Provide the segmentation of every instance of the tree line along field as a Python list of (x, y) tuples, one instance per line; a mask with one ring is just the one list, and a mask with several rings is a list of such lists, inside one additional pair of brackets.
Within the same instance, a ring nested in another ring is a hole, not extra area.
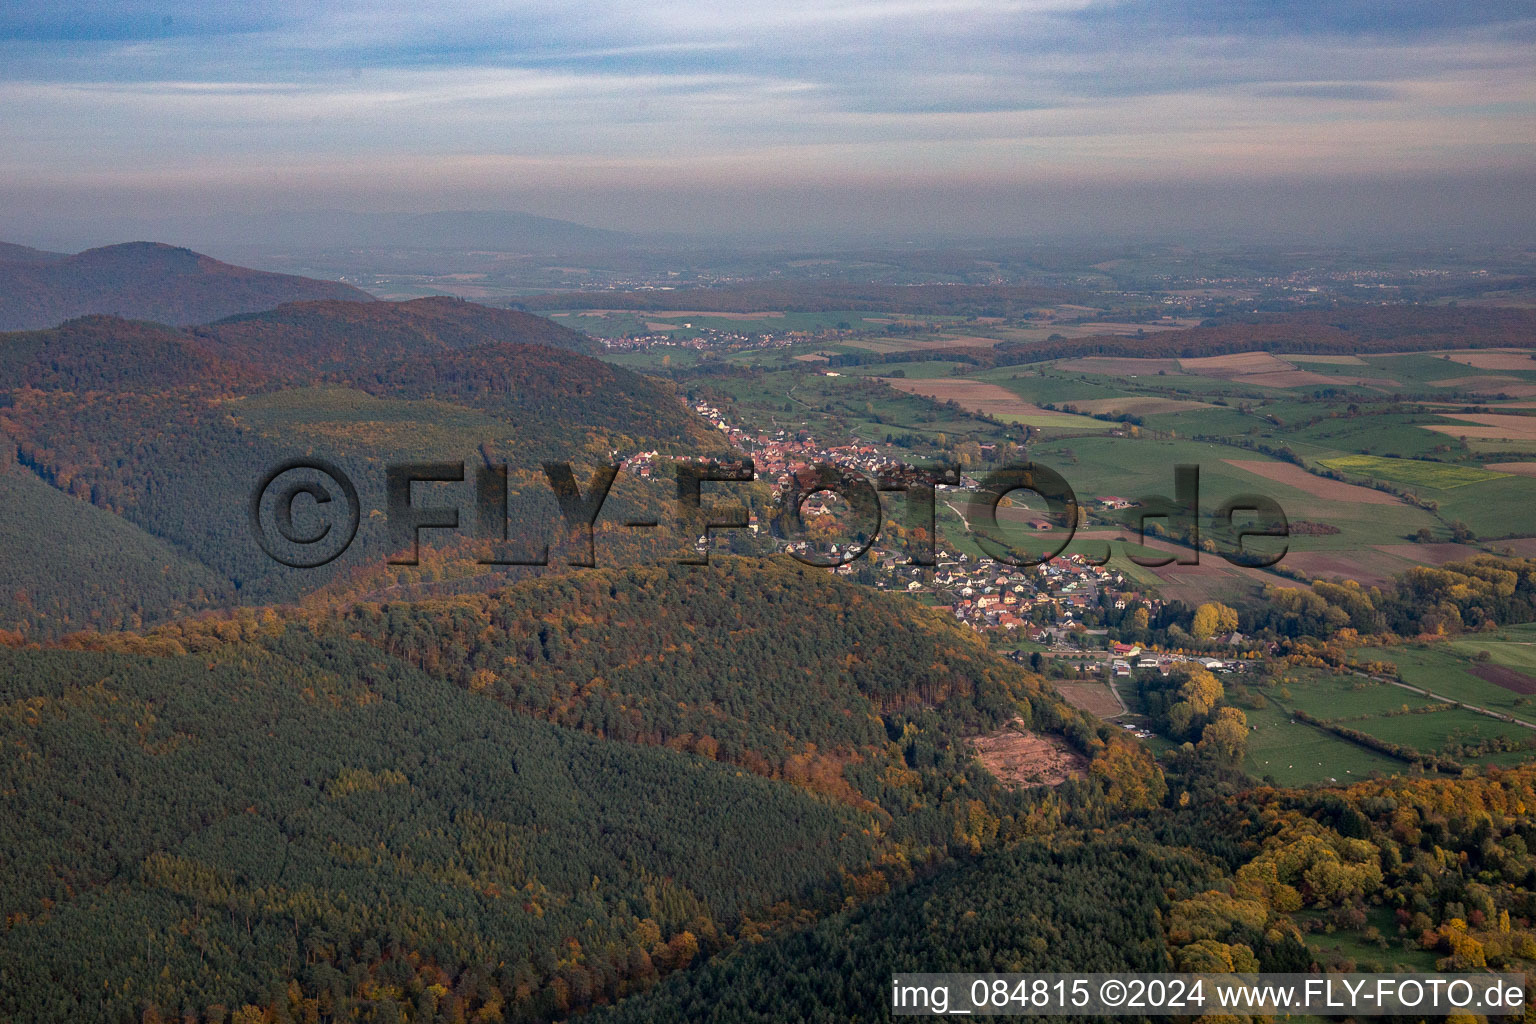
[(1334, 779), (1346, 781), (1368, 777), (1373, 772), (1389, 775), (1400, 773), (1404, 767), (1401, 761), (1348, 742), (1331, 734), (1295, 720), (1288, 710), (1272, 702), (1261, 708), (1242, 708), (1251, 727), (1244, 768), (1256, 779), (1273, 779), (1278, 785), (1297, 786), (1331, 783)]
[(1446, 646), (1464, 656), (1474, 658), (1486, 651), (1492, 663), (1536, 676), (1536, 624), (1522, 624), (1500, 628), (1496, 633), (1450, 639), (1445, 642)]
[[(1527, 707), (1507, 698), (1502, 705), (1487, 700), (1475, 677), (1448, 680), (1444, 662), (1435, 668), (1432, 689), (1439, 699), (1382, 681), (1346, 672), (1288, 667), (1280, 677), (1259, 685), (1242, 684), (1242, 695), (1234, 698), (1252, 726), (1245, 764), (1254, 777), (1271, 778), (1282, 785), (1346, 782), (1374, 773), (1386, 775), (1424, 771), (1408, 762), (1320, 727), (1319, 722), (1353, 731), (1427, 755), (1444, 754), (1465, 765), (1505, 766), (1530, 760), (1536, 747), (1536, 730), (1447, 704), (1447, 698), (1517, 715), (1531, 714)], [(1518, 749), (1472, 752), (1478, 742), (1500, 738)], [(1361, 658), (1390, 660), (1401, 648), (1356, 651)], [(1404, 679), (1421, 679), (1420, 673), (1404, 668)]]
[(1352, 656), (1359, 661), (1381, 661), (1395, 665), (1403, 682), (1451, 699), (1529, 721), (1536, 721), (1536, 700), (1531, 694), (1492, 682), (1476, 674), (1482, 667), (1475, 659), (1480, 651), (1489, 650), (1493, 665), (1503, 664), (1518, 673), (1530, 667), (1523, 663), (1511, 667), (1508, 662), (1524, 659), (1523, 644), (1515, 654), (1503, 654), (1512, 644), (1494, 639), (1512, 627), (1504, 627), (1490, 636), (1480, 635), (1450, 641), (1390, 647), (1364, 647), (1353, 649)]

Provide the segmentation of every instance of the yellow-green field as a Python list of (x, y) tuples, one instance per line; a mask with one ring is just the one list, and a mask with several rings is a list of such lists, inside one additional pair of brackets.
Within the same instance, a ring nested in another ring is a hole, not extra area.
[(1454, 465), (1422, 460), (1394, 458), (1368, 455), (1348, 455), (1321, 461), (1319, 465), (1341, 472), (1398, 482), (1406, 485), (1444, 490), (1503, 478), (1508, 475), (1472, 466)]

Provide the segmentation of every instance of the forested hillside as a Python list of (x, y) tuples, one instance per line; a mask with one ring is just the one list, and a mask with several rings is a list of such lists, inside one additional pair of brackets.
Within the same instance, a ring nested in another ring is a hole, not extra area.
[(889, 816), (889, 831), (926, 849), (941, 848), (956, 834), (954, 807), (971, 798), (995, 800), (997, 786), (957, 740), (1016, 720), (1020, 728), (1064, 733), (1086, 754), (1103, 745), (1094, 727), (1028, 673), (992, 654), (978, 638), (935, 613), (926, 613), (804, 566), (730, 558), (718, 565), (600, 570), (516, 584), (504, 591), (408, 605), (359, 606), (336, 625), (440, 676), (528, 714), (620, 741), (671, 746), (796, 783)]
[[(831, 610), (813, 598), (783, 631), (729, 625), (700, 591), (658, 607), (626, 580), (609, 577), (607, 596), (549, 579), (521, 599), (555, 609), (547, 627), (510, 607), (488, 622), (476, 600), (358, 609), (349, 617), (262, 613), (163, 627), (146, 634), (77, 638), (71, 650), (0, 650), (0, 785), (17, 813), (0, 865), (9, 880), (0, 943), (0, 1014), (28, 1020), (246, 1019), (557, 1020), (617, 1000), (616, 1020), (862, 1020), (884, 1002), (891, 973), (918, 970), (1250, 970), (1527, 968), (1536, 957), (1536, 863), (1530, 853), (1536, 770), (1491, 771), (1481, 778), (1372, 780), (1334, 791), (1252, 789), (1207, 751), (1184, 750), (1159, 769), (1138, 747), (1088, 728), (1094, 758), (1086, 778), (1049, 790), (1011, 792), (986, 780), (963, 739), (989, 718), (982, 692), (955, 692), (931, 711), (922, 690), (955, 676), (1011, 674), (939, 626), (891, 655), (920, 666), (910, 704), (861, 643), (889, 638), (876, 600), (837, 624), (855, 637), (818, 640), (847, 682), (764, 672), (760, 691), (729, 672)], [(773, 747), (796, 712), (813, 719), (805, 731), (857, 752), (842, 768), (851, 788), (821, 785), (825, 775), (732, 764), (727, 743), (664, 742), (691, 715), (690, 680), (719, 676), (704, 716), (747, 723), (746, 743)], [(657, 649), (654, 672), (675, 681), (679, 720), (648, 735), (626, 735), (627, 705), (652, 706), (638, 680)], [(568, 643), (605, 644), (619, 668), (604, 718), (594, 712), (608, 675), (590, 678)], [(770, 597), (739, 609), (749, 619), (785, 598), (746, 561), (728, 571), (724, 592), (760, 585)], [(426, 671), (356, 634), (379, 616), (393, 622)], [(860, 791), (872, 765), (903, 798), (874, 805)], [(1026, 716), (1055, 703), (1033, 678), (1017, 673)], [(861, 701), (883, 728), (864, 738), (853, 719)], [(482, 665), (498, 654), (500, 667), (457, 679), (458, 663)], [(647, 616), (654, 639), (626, 626), (628, 613)], [(851, 599), (852, 586), (827, 580), (827, 596)], [(589, 606), (591, 625), (564, 622)], [(1334, 947), (1335, 927), (1356, 945)]]
[[(401, 1002), (429, 1021), (499, 1005), (509, 1019), (543, 1019), (622, 995), (745, 937), (769, 933), (909, 881), (952, 852), (977, 851), (1042, 828), (1037, 797), (1004, 788), (976, 763), (964, 738), (1008, 719), (1069, 732), (1092, 753), (1108, 751), (1095, 728), (959, 627), (937, 618), (910, 630), (902, 603), (824, 575), (739, 562), (693, 574), (600, 572), (529, 582), (501, 597), (359, 608), (347, 616), (293, 612), (178, 623), (141, 635), (77, 636), (66, 650), (0, 650), (0, 743), (15, 753), (0, 769), (0, 791), (12, 794), (18, 827), (0, 862), (12, 884), (0, 944), (0, 1013), (57, 1021), (271, 1003), (298, 1017)], [(1078, 786), (1113, 802), (1112, 767)], [(61, 812), (72, 842), (55, 844)]]
[(0, 262), (50, 262), (67, 258), (67, 254), (43, 250), (11, 243), (0, 242)]
[(0, 330), (42, 329), (85, 314), (103, 314), (173, 324), (194, 324), (301, 300), (337, 299), (361, 302), (372, 301), (366, 293), (342, 283), (257, 271), (224, 263), (185, 249), (151, 242), (134, 242), (94, 249), (61, 258), (0, 259)]
[(840, 873), (867, 870), (877, 844), (855, 811), (701, 758), (599, 740), (511, 713), (357, 643), (288, 632), (179, 657), (0, 650), (0, 787), (11, 809), (0, 869), (7, 881), (0, 945), (0, 1018), (34, 1021), (137, 1020), (147, 1005), (173, 1017), (187, 1010), (223, 1021), (215, 1008), (295, 1000), (295, 1016), (398, 1002), (447, 1008), (504, 1005), (540, 1016), (556, 1011), (561, 988), (584, 1000), (621, 993), (772, 917), (779, 902), (840, 898)]
[(1172, 966), (1160, 923), (1173, 894), (1219, 884), (1220, 874), (1193, 852), (1146, 843), (1072, 842), (1030, 841), (972, 862), (952, 864), (934, 876), (818, 922), (815, 926), (773, 942), (740, 947), (701, 968), (673, 976), (653, 990), (593, 1017), (604, 1024), (706, 1022), (713, 1024), (776, 1024), (785, 1019), (820, 1024), (886, 1019), (893, 977), (908, 973), (1168, 971)]
[(1536, 621), (1536, 559), (1483, 555), (1463, 561), (1448, 562), (1438, 567), (1414, 567), (1397, 577), (1393, 586), (1365, 588), (1355, 583), (1314, 582), (1309, 589), (1277, 586), (1266, 588), (1264, 605), (1253, 614), (1253, 624), (1282, 636), (1336, 640), (1340, 629), (1358, 634), (1439, 635), (1489, 630), (1497, 626)]
[[(250, 602), (294, 599), (361, 568), (379, 569), (392, 549), (383, 516), (385, 466), (402, 462), (467, 462), (465, 536), (473, 529), (473, 466), (486, 459), (509, 466), (508, 519), (538, 536), (557, 530), (560, 515), (539, 464), (543, 460), (574, 462), (583, 488), (593, 467), (619, 453), (659, 450), (688, 455), (725, 454), (720, 436), (685, 408), (668, 384), (572, 352), (524, 342), (540, 339), (586, 347), (586, 339), (539, 318), (450, 299), (406, 303), (320, 303), (292, 306), (223, 326), (187, 331), (102, 316), (80, 318), (52, 330), (0, 335), (0, 362), (8, 387), (0, 395), (0, 433), (9, 454), (58, 490), (118, 516), (206, 567), (219, 588)], [(320, 571), (292, 570), (273, 562), (252, 537), (246, 511), (252, 491), (270, 470), (299, 455), (330, 459), (355, 479), (363, 506), (360, 537), (343, 560)], [(45, 628), (61, 622), (125, 624), (129, 621), (74, 589), (75, 605), (43, 619), (10, 609), (14, 595), (0, 593), (0, 627)], [(605, 508), (617, 522), (658, 497), (626, 481)], [(42, 576), (41, 553), (18, 552), (27, 561), (17, 572)], [(318, 375), (296, 353), (303, 352), (332, 372)], [(184, 606), (175, 602), (154, 618), (163, 619)], [(84, 545), (66, 532), (59, 543)], [(450, 534), (427, 539), (455, 543)]]
[(132, 629), (176, 615), (225, 604), (234, 596), (227, 582), (203, 566), (109, 512), (60, 492), (15, 463), (0, 471), (0, 597), (4, 598), (5, 614), (0, 617), (0, 631), (10, 630), (31, 638), (88, 629), (103, 630)]
[(7, 381), (7, 391), (22, 388), (69, 393), (152, 391), (193, 386), (236, 386), (237, 380), (253, 377), (247, 369), (218, 358), (185, 332), (158, 324), (126, 320), (114, 316), (94, 315), (70, 320), (52, 329), (0, 335), (0, 380)]
[[(1403, 779), (1365, 783), (1331, 793), (1265, 790), (1244, 794), (1212, 788), (1204, 772), (1174, 778), (1169, 807), (1104, 829), (1084, 829), (1091, 800), (1062, 801), (1062, 817), (1052, 834), (959, 865), (765, 944), (739, 946), (699, 969), (679, 974), (595, 1019), (616, 1022), (830, 1022), (885, 1019), (892, 976), (907, 972), (1182, 970), (1199, 972), (1274, 971), (1528, 970), (1536, 951), (1536, 872), (1527, 802), (1536, 796), (1536, 776), (1526, 769), (1477, 780), (1429, 782)], [(1335, 930), (1364, 938), (1335, 943)]]
[(601, 349), (584, 335), (540, 317), (516, 311), (494, 309), (446, 296), (401, 302), (295, 302), (261, 312), (232, 317), (198, 329), (194, 333), (211, 351), (285, 377), (330, 370), (346, 371), (364, 363), (379, 363), (501, 343), (542, 345), (591, 355)]
[(666, 383), (591, 359), (560, 353), (541, 345), (501, 343), (412, 359), (392, 360), (347, 372), (348, 381), (375, 396), (448, 402), (512, 419), (520, 433), (518, 463), (531, 466), (537, 459), (565, 459), (581, 451), (632, 451), (656, 440), (698, 456), (722, 455), (728, 452), (718, 433), (685, 408)]

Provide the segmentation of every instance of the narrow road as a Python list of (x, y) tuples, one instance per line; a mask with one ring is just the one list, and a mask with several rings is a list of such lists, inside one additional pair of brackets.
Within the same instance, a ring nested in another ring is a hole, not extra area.
[(945, 505), (951, 509), (960, 519), (966, 532), (970, 533), (970, 525), (963, 512), (951, 502), (946, 500)]
[(1430, 698), (1439, 702), (1456, 704), (1468, 710), (1530, 729), (1536, 730), (1536, 723), (1524, 720), (1504, 712), (1474, 705), (1449, 696), (1438, 694), (1430, 690), (1387, 677), (1374, 676), (1363, 673), (1353, 673), (1373, 680), (1393, 685)]
[(1120, 693), (1117, 686), (1112, 677), (1108, 684), (1109, 689), (1121, 707), (1121, 711), (1114, 715), (1110, 716), (1105, 720), (1111, 720), (1130, 713), (1129, 708)]

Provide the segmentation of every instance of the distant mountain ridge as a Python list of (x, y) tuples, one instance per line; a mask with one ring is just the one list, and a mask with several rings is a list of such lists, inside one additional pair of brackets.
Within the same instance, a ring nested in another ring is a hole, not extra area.
[(101, 314), (180, 325), (204, 323), (233, 315), (264, 310), (288, 302), (328, 299), (370, 303), (372, 296), (347, 284), (253, 270), (225, 263), (186, 249), (153, 242), (134, 242), (96, 248), (67, 257), (9, 244), (0, 249), (0, 330), (45, 329), (82, 315)]
[(68, 254), (52, 252), (15, 244), (0, 242), (0, 263), (11, 262), (37, 263), (44, 262), (51, 262), (67, 258)]
[(634, 236), (565, 220), (512, 211), (441, 211), (422, 213), (383, 213), (336, 210), (313, 210), (203, 216), (162, 216), (152, 219), (116, 218), (56, 226), (47, 244), (87, 245), (104, 237), (156, 236), (177, 238), (187, 244), (214, 251), (251, 246), (291, 246), (301, 248), (367, 247), (550, 252), (605, 248), (634, 242)]

